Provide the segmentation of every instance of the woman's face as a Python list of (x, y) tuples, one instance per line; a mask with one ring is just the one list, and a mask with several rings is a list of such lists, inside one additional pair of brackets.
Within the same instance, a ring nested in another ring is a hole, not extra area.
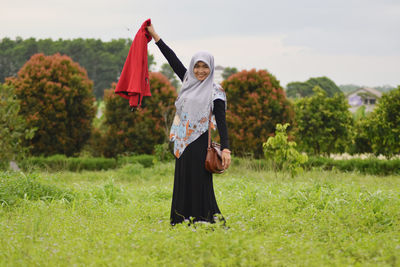
[(194, 67), (193, 71), (195, 76), (199, 81), (203, 81), (207, 78), (210, 73), (210, 69), (208, 65), (205, 63), (201, 61), (198, 61), (194, 66)]

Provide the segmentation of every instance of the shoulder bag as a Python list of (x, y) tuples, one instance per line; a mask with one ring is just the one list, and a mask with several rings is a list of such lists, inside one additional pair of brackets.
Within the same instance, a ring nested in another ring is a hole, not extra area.
[(212, 110), (210, 110), (209, 122), (208, 133), (208, 142), (207, 153), (205, 162), (205, 166), (206, 170), (212, 173), (220, 174), (224, 172), (224, 168), (222, 164), (222, 155), (221, 148), (220, 144), (211, 141), (211, 122)]

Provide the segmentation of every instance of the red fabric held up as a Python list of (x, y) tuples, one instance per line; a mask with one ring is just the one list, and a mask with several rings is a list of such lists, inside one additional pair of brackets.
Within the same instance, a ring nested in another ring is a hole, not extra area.
[(147, 50), (147, 43), (153, 39), (147, 30), (146, 27), (151, 25), (151, 19), (147, 19), (143, 24), (135, 36), (131, 46), (120, 77), (115, 90), (115, 93), (129, 100), (129, 104), (132, 109), (133, 110), (141, 105), (144, 96), (151, 96), (149, 80)]

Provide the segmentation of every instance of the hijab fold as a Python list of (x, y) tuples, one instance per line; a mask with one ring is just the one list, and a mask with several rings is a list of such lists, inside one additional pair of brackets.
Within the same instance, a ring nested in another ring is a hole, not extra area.
[[(192, 58), (188, 69), (184, 77), (182, 86), (175, 103), (176, 109), (175, 117), (171, 128), (170, 137), (170, 141), (174, 141), (174, 153), (177, 158), (181, 156), (187, 146), (198, 138), (202, 134), (208, 130), (208, 119), (210, 112), (213, 108), (213, 100), (218, 99), (226, 100), (225, 92), (223, 90), (220, 86), (214, 83), (214, 58), (209, 52), (197, 52)], [(208, 65), (210, 73), (205, 80), (199, 81), (195, 76), (193, 71), (195, 64), (200, 61), (201, 61)], [(213, 116), (212, 123), (212, 127), (215, 128), (215, 119)]]

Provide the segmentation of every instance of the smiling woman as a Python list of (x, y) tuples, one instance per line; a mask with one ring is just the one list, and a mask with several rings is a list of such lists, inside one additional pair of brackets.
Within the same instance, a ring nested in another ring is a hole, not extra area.
[(194, 74), (199, 81), (203, 81), (207, 78), (210, 73), (210, 69), (208, 65), (205, 63), (201, 61), (198, 61), (195, 65), (193, 70)]
[(170, 134), (170, 141), (174, 141), (174, 154), (176, 158), (173, 195), (170, 219), (172, 225), (188, 220), (197, 221), (215, 222), (215, 215), (221, 213), (217, 204), (213, 187), (212, 174), (205, 169), (205, 160), (207, 152), (209, 119), (210, 111), (214, 114), (221, 140), (222, 158), (225, 170), (229, 167), (231, 159), (230, 154), (225, 116), (226, 98), (225, 91), (218, 85), (214, 83), (214, 58), (209, 52), (198, 52), (192, 57), (188, 70), (184, 66), (175, 54), (161, 39), (155, 31), (151, 24), (147, 29), (154, 39), (157, 45), (175, 72), (182, 81), (182, 85), (175, 103), (176, 113)]

